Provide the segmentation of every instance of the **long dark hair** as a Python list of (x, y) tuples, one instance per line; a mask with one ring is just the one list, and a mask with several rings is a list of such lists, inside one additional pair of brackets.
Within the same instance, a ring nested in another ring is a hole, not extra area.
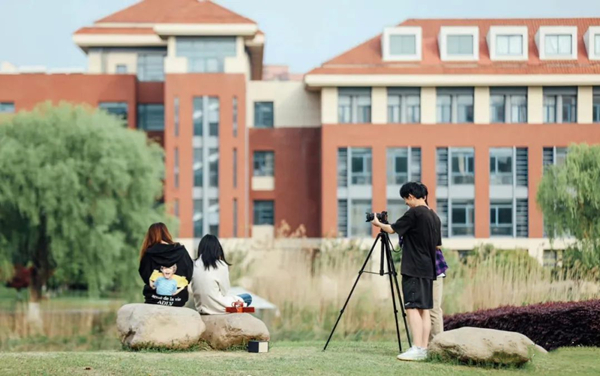
[(155, 223), (150, 226), (144, 239), (140, 252), (140, 260), (142, 259), (148, 249), (157, 244), (164, 242), (170, 244), (174, 243), (167, 227), (164, 223)]
[(217, 237), (213, 235), (207, 234), (201, 240), (198, 247), (198, 251), (196, 260), (201, 259), (205, 268), (205, 270), (209, 270), (211, 267), (215, 269), (218, 267), (217, 264), (219, 260), (230, 266), (231, 264), (226, 261), (223, 249)]

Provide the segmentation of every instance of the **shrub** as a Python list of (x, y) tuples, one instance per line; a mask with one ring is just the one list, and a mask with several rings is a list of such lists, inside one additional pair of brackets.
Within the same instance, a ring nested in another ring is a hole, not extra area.
[(476, 327), (518, 332), (527, 336), (534, 342), (548, 350), (553, 350), (560, 347), (577, 346), (600, 346), (600, 299), (580, 302), (549, 303), (518, 307), (508, 306), (475, 312), (458, 314), (445, 318), (445, 330), (449, 330), (464, 327)]

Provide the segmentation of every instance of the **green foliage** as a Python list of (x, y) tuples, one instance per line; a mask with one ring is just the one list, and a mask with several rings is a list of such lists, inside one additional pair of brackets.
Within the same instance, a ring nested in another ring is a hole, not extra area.
[[(34, 266), (34, 290), (39, 289), (52, 277), (56, 284), (85, 283), (92, 295), (111, 289), (118, 289), (137, 284), (138, 249), (149, 224), (166, 219), (163, 208), (156, 204), (162, 193), (161, 177), (163, 173), (162, 151), (158, 145), (149, 143), (144, 133), (125, 129), (120, 121), (104, 112), (66, 104), (55, 107), (45, 103), (31, 112), (22, 112), (5, 120), (0, 127), (0, 264), (17, 263)], [(0, 277), (7, 279), (3, 272)]]
[(573, 236), (578, 242), (577, 248), (581, 251), (578, 257), (579, 265), (590, 270), (599, 266), (600, 261), (600, 188), (600, 145), (591, 145), (582, 144), (571, 146), (564, 164), (548, 167), (538, 188), (537, 201), (544, 215), (544, 223), (550, 238), (569, 236)]

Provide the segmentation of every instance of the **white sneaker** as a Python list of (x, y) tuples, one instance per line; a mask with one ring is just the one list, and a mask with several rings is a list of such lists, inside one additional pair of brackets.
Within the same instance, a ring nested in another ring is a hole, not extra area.
[(426, 352), (423, 352), (423, 350), (415, 346), (414, 346), (410, 348), (410, 349), (403, 353), (397, 356), (398, 361), (399, 360), (408, 361), (420, 361), (424, 360), (428, 357), (427, 356)]

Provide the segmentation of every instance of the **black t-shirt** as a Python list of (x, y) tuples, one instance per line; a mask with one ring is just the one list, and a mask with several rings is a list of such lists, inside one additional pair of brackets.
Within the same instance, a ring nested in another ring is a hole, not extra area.
[(401, 267), (401, 274), (412, 277), (432, 279), (436, 280), (435, 269), (435, 259), (436, 247), (441, 244), (441, 222), (435, 212), (426, 206), (420, 206), (410, 209), (399, 219), (395, 223), (391, 225), (392, 229), (399, 235), (403, 237), (403, 251)]

